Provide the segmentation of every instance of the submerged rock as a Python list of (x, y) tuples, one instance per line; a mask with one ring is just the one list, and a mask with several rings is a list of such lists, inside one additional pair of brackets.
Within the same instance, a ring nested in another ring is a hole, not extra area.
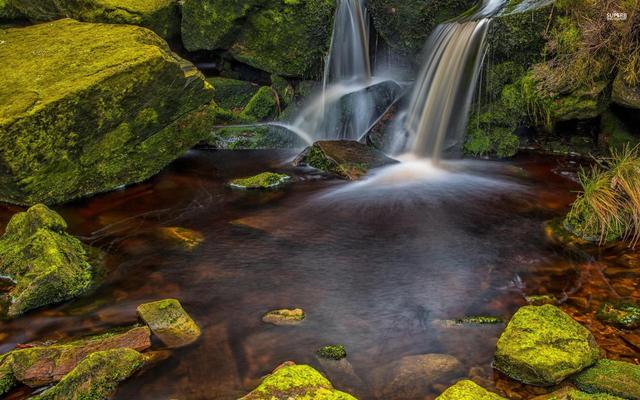
[(320, 358), (328, 359), (333, 360), (340, 360), (347, 357), (347, 353), (345, 347), (342, 345), (328, 345), (320, 348), (316, 353)]
[(304, 164), (312, 167), (348, 180), (356, 180), (367, 174), (370, 169), (377, 168), (398, 162), (388, 157), (380, 151), (364, 144), (355, 141), (343, 140), (335, 140), (331, 141), (318, 141), (301, 153), (294, 162), (295, 165), (299, 165)]
[(147, 29), (134, 26), (81, 23), (70, 19), (48, 23), (4, 30), (0, 50), (0, 76), (4, 77), (0, 91), (0, 171), (0, 201), (30, 205), (38, 202), (57, 203), (105, 191), (147, 179), (208, 135), (216, 115), (216, 105), (208, 105), (214, 92), (193, 65), (175, 55), (161, 38)]
[(450, 387), (435, 399), (438, 400), (506, 400), (506, 399), (481, 387), (472, 381), (468, 380), (463, 380)]
[(600, 360), (592, 367), (578, 374), (574, 379), (576, 386), (581, 390), (590, 393), (603, 393), (620, 397), (631, 400), (640, 400), (640, 366), (625, 362), (609, 360)]
[(174, 299), (163, 300), (142, 304), (137, 307), (137, 312), (140, 317), (149, 327), (154, 334), (169, 348), (176, 348), (186, 346), (196, 341), (201, 336), (201, 331), (198, 325), (185, 311), (178, 300)]
[(291, 179), (289, 175), (270, 172), (265, 172), (251, 177), (235, 179), (228, 184), (233, 188), (240, 189), (273, 189), (281, 186), (287, 183)]
[(151, 347), (149, 327), (134, 327), (132, 328), (113, 330), (106, 333), (68, 342), (55, 343), (47, 345), (40, 345), (14, 350), (4, 355), (0, 364), (0, 394), (5, 392), (18, 382), (25, 384), (31, 387), (40, 387), (60, 380), (80, 363), (84, 359), (91, 354), (100, 351), (123, 348), (128, 348), (142, 351)]
[(640, 328), (640, 305), (629, 303), (603, 303), (597, 313), (597, 318), (605, 323), (626, 329), (635, 329)]
[(180, 14), (177, 0), (93, 0), (89, 1), (67, 0), (8, 0), (9, 4), (19, 11), (23, 16), (33, 21), (48, 21), (68, 17), (87, 22), (98, 22), (118, 24), (139, 25), (150, 29), (164, 38), (170, 38), (179, 34), (180, 24)]
[(512, 378), (528, 384), (546, 386), (557, 384), (569, 376), (595, 363), (599, 357), (599, 349), (592, 334), (560, 309), (552, 305), (526, 306), (519, 309), (513, 317), (498, 341), (493, 366), (497, 369)]
[(239, 2), (234, 0), (185, 0), (182, 9), (182, 36), (185, 47), (188, 51), (225, 49), (237, 60), (259, 69), (284, 76), (307, 77), (317, 76), (321, 71), (322, 59), (329, 46), (331, 31), (331, 21), (335, 8), (334, 0), (294, 1), (268, 0), (264, 1), (252, 0)]
[(296, 325), (301, 324), (305, 317), (305, 312), (299, 308), (295, 309), (282, 309), (274, 310), (270, 311), (263, 316), (262, 319), (263, 322), (268, 323), (275, 325)]
[(13, 287), (2, 298), (3, 305), (2, 312), (6, 317), (12, 318), (32, 309), (56, 303), (76, 297), (87, 291), (92, 284), (93, 272), (85, 247), (80, 241), (65, 232), (67, 225), (62, 216), (42, 205), (36, 205), (26, 211), (14, 215), (8, 224), (5, 233), (0, 240), (0, 275), (14, 283)]
[(256, 389), (240, 400), (285, 400), (294, 399), (343, 400), (357, 400), (349, 394), (334, 389), (330, 381), (317, 371), (311, 367), (306, 365), (297, 365), (288, 363), (275, 370), (272, 374), (268, 375)]
[(557, 296), (549, 294), (544, 295), (534, 295), (526, 296), (525, 299), (529, 305), (539, 306), (548, 304), (552, 305), (556, 305), (558, 302)]
[(601, 393), (595, 394), (591, 394), (579, 391), (572, 387), (567, 387), (551, 393), (547, 395), (537, 396), (531, 400), (624, 400), (619, 397)]
[(388, 365), (373, 371), (372, 376), (373, 385), (381, 398), (419, 398), (429, 391), (431, 386), (436, 383), (445, 383), (463, 374), (463, 365), (458, 359), (450, 355), (442, 354), (424, 354), (422, 355), (406, 356)]
[(178, 244), (185, 249), (191, 251), (200, 246), (204, 239), (204, 237), (202, 233), (198, 231), (181, 227), (164, 227), (160, 229), (160, 234), (163, 238)]
[(111, 397), (118, 384), (129, 377), (144, 364), (146, 356), (132, 349), (123, 348), (97, 352), (90, 355), (81, 362), (56, 385), (33, 397), (32, 400), (57, 400), (106, 399)]

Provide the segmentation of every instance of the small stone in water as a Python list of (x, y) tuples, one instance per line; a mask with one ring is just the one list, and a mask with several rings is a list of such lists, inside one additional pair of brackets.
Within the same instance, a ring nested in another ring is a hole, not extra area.
[(454, 321), (459, 324), (469, 324), (473, 325), (474, 324), (478, 325), (491, 324), (499, 324), (504, 322), (501, 317), (489, 316), (468, 316), (461, 319)]
[(251, 177), (235, 179), (228, 184), (233, 188), (240, 189), (271, 189), (279, 187), (286, 183), (291, 179), (288, 175), (269, 172), (265, 172)]
[(160, 229), (162, 237), (180, 244), (182, 246), (187, 250), (192, 250), (196, 248), (204, 241), (204, 237), (201, 232), (181, 227), (164, 227)]
[(262, 318), (263, 322), (268, 323), (275, 325), (296, 325), (301, 323), (305, 319), (305, 314), (303, 310), (299, 308), (294, 309), (283, 309), (273, 310), (265, 314)]
[(190, 344), (197, 340), (201, 334), (201, 330), (197, 324), (185, 311), (178, 300), (172, 299), (163, 300), (142, 304), (138, 306), (137, 311), (140, 317), (167, 347), (172, 348), (182, 347)]
[(608, 324), (627, 329), (636, 329), (640, 327), (640, 306), (632, 303), (603, 303), (598, 311), (597, 316), (598, 319)]
[(316, 353), (318, 356), (327, 359), (338, 360), (348, 357), (344, 346), (342, 345), (327, 345), (329, 346), (324, 346), (319, 349)]
[(543, 305), (548, 304), (554, 305), (557, 304), (558, 300), (554, 295), (547, 294), (545, 295), (536, 295), (526, 296), (525, 299), (529, 305), (539, 306)]

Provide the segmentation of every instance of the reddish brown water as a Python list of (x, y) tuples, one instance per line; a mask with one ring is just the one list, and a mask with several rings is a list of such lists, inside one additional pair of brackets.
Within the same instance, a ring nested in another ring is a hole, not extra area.
[[(576, 184), (571, 178), (575, 165), (564, 159), (524, 154), (511, 163), (472, 162), (453, 165), (462, 171), (389, 186), (388, 180), (367, 186), (327, 179), (287, 165), (294, 153), (269, 151), (221, 152), (192, 151), (149, 182), (56, 209), (68, 220), (71, 232), (108, 252), (108, 275), (102, 287), (84, 298), (36, 312), (2, 325), (0, 347), (3, 352), (28, 341), (76, 336), (136, 321), (135, 307), (142, 302), (169, 297), (177, 297), (203, 328), (203, 337), (191, 347), (172, 351), (170, 357), (121, 385), (115, 399), (237, 399), (255, 387), (262, 376), (287, 359), (320, 367), (313, 353), (323, 344), (345, 344), (350, 362), (365, 384), (355, 390), (361, 399), (378, 399), (368, 383), (375, 370), (406, 355), (443, 352), (460, 358), (468, 375), (490, 388), (498, 388), (514, 399), (528, 398), (542, 390), (523, 387), (493, 372), (490, 366), (494, 345), (504, 325), (452, 327), (441, 326), (433, 321), (482, 314), (508, 317), (523, 304), (525, 294), (552, 293), (563, 299), (563, 307), (593, 330), (610, 357), (636, 362), (640, 355), (632, 343), (639, 336), (605, 327), (593, 319), (593, 310), (603, 299), (626, 297), (640, 300), (640, 266), (634, 254), (616, 249), (597, 254), (592, 262), (574, 261), (550, 244), (544, 236), (543, 222), (562, 215), (575, 196)], [(224, 187), (227, 180), (267, 170), (286, 172), (295, 177), (294, 184), (275, 192), (240, 192)], [(261, 323), (261, 315), (272, 308), (302, 307), (308, 318), (298, 327), (277, 327)], [(204, 243), (190, 251), (162, 236), (161, 227), (184, 227), (202, 233)], [(0, 208), (1, 226), (20, 208), (5, 206)], [(440, 382), (418, 398), (433, 399), (448, 382)], [(353, 381), (330, 375), (337, 388), (352, 390)], [(25, 398), (25, 391), (17, 390), (10, 398)]]

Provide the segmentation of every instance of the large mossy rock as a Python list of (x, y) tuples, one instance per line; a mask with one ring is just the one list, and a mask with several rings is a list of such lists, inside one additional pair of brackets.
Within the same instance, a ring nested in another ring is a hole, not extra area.
[(150, 328), (153, 333), (169, 348), (176, 348), (186, 346), (194, 342), (200, 337), (201, 333), (200, 327), (197, 324), (183, 308), (179, 301), (175, 299), (166, 299), (148, 303), (142, 304), (137, 307), (137, 311), (139, 316)]
[(25, 17), (33, 21), (48, 21), (68, 17), (87, 22), (97, 22), (119, 24), (139, 25), (150, 29), (164, 38), (170, 38), (176, 36), (180, 31), (180, 14), (177, 0), (0, 0), (5, 1)]
[(355, 141), (343, 140), (333, 140), (331, 141), (318, 141), (301, 153), (294, 162), (295, 165), (306, 165), (315, 168), (344, 179), (352, 180), (356, 180), (364, 176), (371, 169), (393, 164), (398, 162), (390, 158), (380, 151), (372, 147)]
[(594, 394), (582, 392), (572, 387), (566, 387), (564, 388), (546, 395), (538, 396), (531, 400), (625, 400), (619, 397), (601, 393)]
[(83, 23), (67, 19), (49, 23), (0, 31), (0, 60), (0, 74), (3, 78), (0, 97), (0, 200), (17, 204), (58, 203), (146, 180), (210, 133), (205, 127), (215, 113), (215, 105), (205, 106), (213, 97), (213, 91), (194, 67), (171, 52), (165, 42), (151, 31), (141, 27)]
[(627, 84), (623, 79), (622, 74), (618, 74), (613, 83), (611, 98), (613, 102), (624, 107), (635, 109), (640, 109), (640, 85), (633, 87)]
[(311, 367), (306, 365), (297, 365), (289, 363), (278, 368), (271, 374), (266, 377), (258, 387), (240, 400), (278, 400), (301, 399), (334, 400), (356, 400), (354, 396), (334, 389), (330, 381), (326, 379), (323, 375)]
[(253, 0), (240, 2), (235, 0), (186, 0), (183, 5), (182, 34), (184, 45), (189, 51), (219, 49), (228, 50), (235, 59), (256, 68), (283, 76), (302, 77), (319, 77), (323, 64), (322, 59), (329, 46), (333, 14), (335, 10), (335, 0)]
[(593, 365), (599, 358), (599, 349), (592, 334), (560, 309), (552, 305), (526, 306), (519, 309), (513, 317), (498, 341), (493, 366), (497, 369), (512, 378), (528, 384), (546, 386), (557, 384), (569, 376), (580, 371), (589, 366)]
[(132, 349), (122, 348), (92, 353), (81, 362), (56, 385), (31, 398), (33, 400), (90, 400), (109, 399), (115, 391), (119, 383), (128, 378), (145, 363), (148, 357)]
[(371, 14), (376, 30), (393, 49), (408, 55), (415, 55), (420, 52), (430, 34), (437, 25), (460, 15), (476, 3), (472, 0), (367, 0), (368, 9)]
[(83, 294), (92, 284), (93, 270), (85, 247), (80, 241), (65, 232), (67, 225), (62, 217), (43, 205), (36, 205), (25, 211), (14, 215), (6, 227), (5, 233), (0, 240), (0, 275), (14, 284), (2, 299), (2, 314), (10, 319), (27, 311), (73, 298)]
[(592, 367), (582, 372), (575, 377), (574, 381), (579, 389), (589, 393), (603, 393), (631, 400), (640, 400), (640, 366), (625, 362), (609, 360), (600, 360)]
[(463, 380), (450, 387), (435, 399), (438, 400), (506, 400), (506, 399), (494, 393), (488, 391), (470, 380)]
[(38, 387), (59, 381), (89, 355), (96, 352), (122, 348), (129, 348), (139, 351), (147, 350), (150, 346), (150, 331), (148, 327), (134, 326), (136, 327), (117, 329), (101, 334), (67, 342), (63, 342), (17, 349), (3, 355), (0, 364), (0, 395), (4, 393), (19, 382), (32, 387)]

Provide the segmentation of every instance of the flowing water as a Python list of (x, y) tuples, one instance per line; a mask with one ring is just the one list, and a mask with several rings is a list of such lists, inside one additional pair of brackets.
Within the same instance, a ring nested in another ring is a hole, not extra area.
[(425, 48), (427, 58), (414, 88), (405, 121), (405, 128), (409, 136), (406, 149), (419, 156), (430, 158), (434, 161), (438, 161), (444, 151), (459, 150), (464, 139), (470, 107), (485, 52), (486, 38), (491, 16), (498, 12), (504, 3), (504, 0), (488, 0), (471, 16), (461, 20), (439, 25), (430, 36)]
[[(470, 377), (490, 388), (499, 388), (515, 400), (529, 397), (544, 390), (521, 387), (491, 370), (491, 357), (503, 324), (483, 326), (450, 326), (439, 321), (484, 314), (508, 317), (525, 302), (523, 295), (553, 293), (563, 300), (562, 307), (588, 326), (611, 358), (632, 360), (640, 355), (592, 318), (598, 301), (622, 294), (640, 300), (640, 262), (623, 267), (617, 254), (604, 254), (594, 262), (573, 261), (545, 240), (543, 222), (562, 215), (574, 197), (573, 165), (570, 159), (523, 155), (508, 163), (466, 161), (442, 162), (438, 168), (423, 160), (412, 160), (378, 171), (359, 184), (321, 178), (316, 172), (289, 166), (292, 151), (192, 151), (154, 178), (142, 184), (57, 208), (69, 223), (69, 231), (108, 252), (106, 280), (95, 292), (76, 300), (31, 313), (1, 326), (0, 351), (5, 352), (20, 343), (77, 336), (135, 322), (137, 304), (167, 297), (178, 298), (202, 327), (203, 337), (190, 347), (169, 351), (167, 358), (122, 384), (115, 399), (162, 400), (236, 399), (253, 389), (264, 375), (286, 360), (309, 364), (326, 373), (338, 388), (354, 392), (361, 399), (399, 400), (432, 399), (448, 384), (462, 376)], [(425, 388), (408, 382), (406, 390), (391, 396), (380, 394), (378, 373), (403, 356), (429, 353), (451, 354), (464, 365), (457, 375), (443, 378)], [(294, 177), (291, 186), (268, 192), (235, 191), (224, 186), (228, 180), (267, 170), (287, 173)], [(356, 377), (319, 362), (313, 354), (321, 345), (344, 344)], [(262, 313), (281, 307), (303, 307), (308, 317), (299, 327), (276, 327), (261, 322)], [(205, 240), (191, 251), (161, 234), (164, 227), (183, 227), (199, 232)], [(4, 227), (18, 207), (0, 206), (0, 227)], [(22, 388), (11, 393), (10, 399), (26, 399), (29, 390)]]

